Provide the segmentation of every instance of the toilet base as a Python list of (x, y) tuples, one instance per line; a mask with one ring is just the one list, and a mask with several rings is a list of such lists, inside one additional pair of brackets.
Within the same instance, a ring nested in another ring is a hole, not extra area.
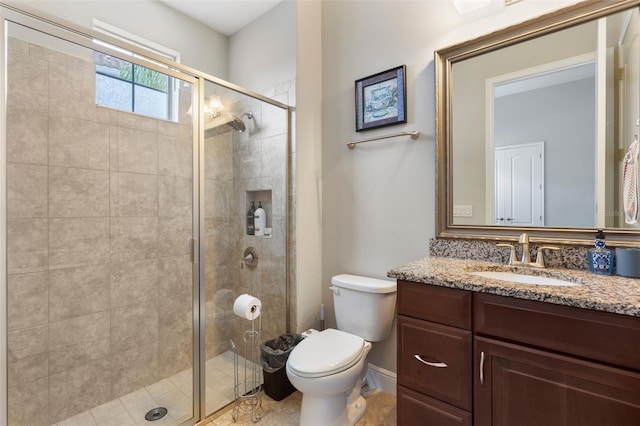
[(358, 397), (352, 404), (346, 406), (346, 396), (343, 392), (342, 394), (326, 397), (320, 397), (306, 398), (303, 393), (301, 411), (300, 426), (315, 426), (319, 425), (334, 426), (352, 426), (364, 416), (366, 409), (366, 401), (362, 396)]

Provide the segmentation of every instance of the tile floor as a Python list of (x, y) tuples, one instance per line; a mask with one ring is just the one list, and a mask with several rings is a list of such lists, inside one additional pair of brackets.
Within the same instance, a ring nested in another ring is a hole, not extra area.
[[(204, 422), (204, 426), (298, 426), (299, 422), (302, 394), (296, 391), (288, 397), (278, 402), (262, 394), (263, 418), (256, 423), (252, 423), (250, 414), (239, 415), (235, 423), (232, 417), (231, 408), (226, 410), (208, 423)], [(381, 392), (376, 392), (366, 396), (367, 408), (365, 415), (355, 426), (391, 426), (396, 425), (396, 396)]]
[[(177, 426), (183, 421), (191, 417), (192, 407), (191, 397), (192, 393), (192, 370), (186, 370), (173, 376), (60, 422), (51, 426)], [(252, 425), (273, 426), (298, 426), (302, 395), (297, 391), (278, 403), (261, 392), (263, 417), (258, 423), (253, 423), (249, 414), (240, 414), (234, 423), (232, 416), (232, 405), (218, 414), (213, 419), (202, 424), (205, 426), (248, 426)], [(233, 353), (229, 351), (207, 361), (206, 372), (206, 403), (207, 413), (212, 413), (224, 407), (234, 400), (234, 366)], [(396, 396), (381, 392), (375, 392), (366, 396), (367, 410), (364, 417), (358, 422), (356, 426), (387, 426), (396, 425)], [(149, 409), (160, 406), (168, 408), (168, 414), (160, 420), (149, 422), (144, 419), (145, 414)], [(238, 359), (242, 367), (243, 358)]]
[[(137, 426), (141, 425), (154, 426), (176, 426), (192, 416), (192, 370), (188, 369), (168, 378), (159, 381), (151, 385), (57, 423), (51, 426)], [(207, 413), (212, 413), (227, 405), (234, 400), (234, 352), (228, 351), (206, 362), (206, 402)], [(169, 413), (161, 419), (151, 422), (145, 420), (144, 415), (151, 409), (160, 406), (167, 408)], [(239, 356), (239, 363), (242, 368), (244, 359)]]

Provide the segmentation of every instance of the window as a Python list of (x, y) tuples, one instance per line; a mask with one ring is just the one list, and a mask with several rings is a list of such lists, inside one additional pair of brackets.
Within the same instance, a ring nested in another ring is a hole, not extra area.
[[(96, 104), (167, 120), (176, 120), (177, 114), (177, 92), (178, 86), (175, 80), (164, 73), (94, 50), (94, 59), (96, 70)], [(177, 53), (151, 42), (94, 19), (94, 28), (99, 31), (175, 61), (180, 58)], [(97, 45), (109, 46), (125, 55), (139, 57), (133, 53), (96, 40)]]

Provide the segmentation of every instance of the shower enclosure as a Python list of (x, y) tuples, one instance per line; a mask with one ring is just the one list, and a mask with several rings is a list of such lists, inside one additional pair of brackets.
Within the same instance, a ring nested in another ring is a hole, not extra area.
[[(7, 367), (1, 380), (8, 426), (48, 426), (69, 420), (84, 425), (137, 425), (156, 418), (154, 425), (192, 425), (234, 401), (233, 347), (242, 345), (242, 332), (251, 324), (233, 313), (234, 298), (248, 292), (263, 302), (263, 341), (288, 331), (288, 252), (289, 110), (286, 105), (90, 31), (24, 14), (12, 8), (2, 7), (5, 97), (2, 139), (3, 169), (6, 173), (2, 227), (6, 259), (0, 291), (7, 318), (2, 327), (2, 358)], [(253, 201), (266, 209), (268, 236), (247, 235), (246, 214)], [(249, 246), (257, 253), (258, 265), (246, 265), (242, 257)]]

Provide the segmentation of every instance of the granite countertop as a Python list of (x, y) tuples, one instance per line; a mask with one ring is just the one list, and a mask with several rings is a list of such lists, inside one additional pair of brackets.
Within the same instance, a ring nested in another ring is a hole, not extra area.
[(541, 269), (525, 268), (528, 275), (538, 275), (570, 281), (581, 284), (576, 286), (555, 286), (532, 284), (523, 284), (472, 275), (467, 271), (490, 271), (511, 270), (515, 272), (524, 269), (486, 261), (457, 259), (441, 257), (426, 257), (388, 271), (387, 276), (396, 279), (499, 295), (519, 298), (640, 317), (640, 279), (598, 275), (586, 271), (550, 268)]

